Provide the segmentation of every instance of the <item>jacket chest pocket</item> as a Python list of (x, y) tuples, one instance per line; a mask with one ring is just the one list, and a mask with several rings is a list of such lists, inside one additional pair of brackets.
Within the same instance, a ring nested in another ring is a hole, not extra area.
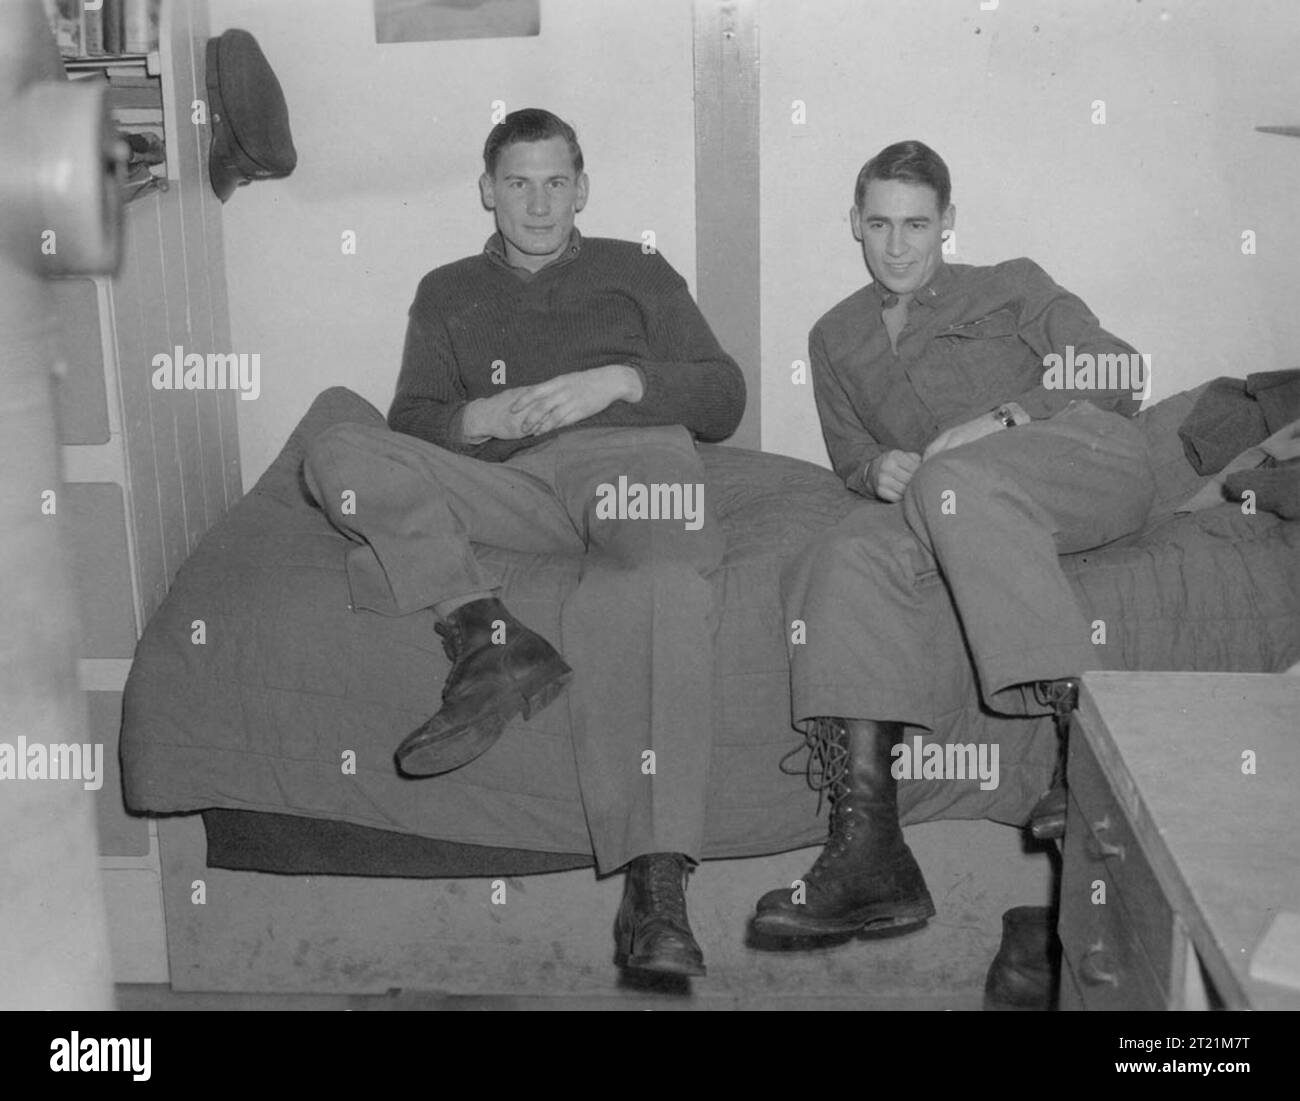
[(957, 389), (955, 397), (981, 403), (991, 395), (1002, 401), (1007, 387), (1017, 384), (1024, 369), (1027, 347), (1019, 336), (1017, 321), (1011, 310), (1000, 310), (979, 319), (951, 326), (936, 334), (931, 348), (932, 360)]
[(1018, 327), (1013, 313), (1008, 309), (1001, 309), (978, 319), (950, 326), (938, 332), (936, 339), (950, 339), (955, 342), (978, 341), (1016, 337), (1018, 333)]

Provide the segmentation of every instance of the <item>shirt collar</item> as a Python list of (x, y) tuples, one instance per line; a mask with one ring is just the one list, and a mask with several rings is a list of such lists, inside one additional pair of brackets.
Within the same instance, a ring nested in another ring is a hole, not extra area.
[[(483, 252), (489, 261), (512, 272), (521, 278), (526, 279), (538, 274), (510, 264), (506, 254), (503, 238), (499, 230), (487, 239)], [(568, 245), (562, 254), (550, 261), (539, 271), (543, 271), (560, 264), (570, 261), (578, 255), (581, 249), (582, 238), (578, 229), (575, 225), (571, 231)]]
[[(941, 261), (931, 278), (925, 285), (911, 293), (910, 304), (914, 305), (918, 304), (930, 306), (936, 306), (951, 289), (955, 276), (947, 264)], [(885, 299), (893, 293), (878, 282), (873, 282), (872, 287), (878, 301), (882, 306)]]

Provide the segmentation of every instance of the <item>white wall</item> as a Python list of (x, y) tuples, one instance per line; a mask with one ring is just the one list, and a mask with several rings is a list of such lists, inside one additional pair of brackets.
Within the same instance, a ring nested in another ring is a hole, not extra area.
[[(245, 486), (251, 486), (278, 451), (316, 393), (329, 385), (345, 384), (387, 412), (399, 367), (407, 310), (419, 278), (433, 267), (479, 251), (494, 225), (480, 204), (476, 184), (494, 99), (515, 107), (546, 106), (577, 126), (591, 178), (591, 201), (577, 224), (588, 235), (639, 239), (643, 229), (655, 229), (659, 249), (694, 288), (694, 126), (691, 0), (542, 0), (540, 37), (376, 45), (370, 0), (210, 0), (213, 34), (238, 26), (255, 35), (279, 78), (287, 100), (300, 165), (288, 180), (261, 182), (239, 190), (225, 206), (224, 223), (233, 349), (262, 354), (262, 395), (239, 403), (240, 452)], [(342, 255), (341, 233), (357, 232), (357, 255)]]
[[(1291, 0), (1001, 0), (997, 11), (980, 12), (979, 0), (759, 0), (761, 123), (763, 448), (826, 462), (810, 388), (790, 385), (790, 362), (806, 356), (806, 332), (821, 313), (868, 279), (846, 221), (855, 172), (869, 155), (891, 141), (917, 136), (937, 148), (953, 169), (960, 261), (980, 264), (1028, 254), (1085, 299), (1108, 327), (1153, 357), (1156, 399), (1213, 376), (1292, 366), (1300, 360), (1300, 312), (1295, 307), (1300, 140), (1254, 133), (1257, 124), (1300, 123), (1300, 7)], [(635, 239), (652, 227), (663, 252), (694, 287), (694, 160), (692, 0), (542, 0), (542, 34), (536, 38), (375, 45), (370, 0), (211, 0), (214, 33), (238, 25), (256, 34), (284, 86), (301, 163), (292, 178), (241, 188), (224, 209), (233, 347), (263, 356), (263, 396), (238, 405), (245, 486), (261, 475), (314, 395), (327, 385), (346, 384), (386, 411), (395, 384), (407, 308), (419, 277), (433, 266), (478, 251), (492, 227), (474, 186), (493, 100), (548, 106), (576, 122), (592, 174), (593, 200), (578, 222), (586, 233)], [(340, 234), (358, 233), (358, 255), (341, 255)], [(1258, 233), (1258, 255), (1240, 252), (1245, 228)], [(805, 102), (808, 123), (792, 126), (790, 104)], [(1107, 124), (1090, 121), (1096, 99), (1106, 100)]]
[[(1300, 124), (1300, 6), (1293, 0), (1147, 0), (1001, 0), (997, 10), (982, 13), (978, 0), (762, 0), (760, 9), (763, 374), (763, 447), (826, 463), (810, 386), (791, 386), (790, 362), (806, 356), (806, 333), (821, 313), (869, 279), (847, 219), (856, 171), (869, 156), (896, 139), (919, 138), (938, 150), (953, 171), (959, 262), (984, 263), (1027, 254), (1088, 303), (1109, 329), (1153, 356), (1153, 399), (1221, 374), (1239, 375), (1300, 364), (1300, 312), (1295, 305), (1300, 247), (1300, 140), (1254, 133), (1256, 124)], [(1240, 233), (1257, 232), (1258, 255), (1243, 256)], [(791, 102), (806, 102), (807, 125), (791, 125)], [(1105, 100), (1107, 124), (1092, 124), (1092, 102)]]

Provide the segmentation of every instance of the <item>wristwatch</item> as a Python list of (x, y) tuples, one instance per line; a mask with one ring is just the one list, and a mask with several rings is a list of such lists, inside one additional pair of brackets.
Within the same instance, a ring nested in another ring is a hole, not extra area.
[(1003, 404), (992, 411), (994, 417), (1002, 423), (1005, 428), (1014, 428), (1017, 424), (1014, 413), (1007, 405)]

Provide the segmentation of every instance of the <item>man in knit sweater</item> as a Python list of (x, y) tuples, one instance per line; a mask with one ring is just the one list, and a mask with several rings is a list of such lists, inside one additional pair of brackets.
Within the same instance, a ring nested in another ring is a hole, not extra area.
[[(628, 869), (616, 930), (619, 962), (636, 970), (704, 975), (703, 958), (686, 918), (684, 882), (702, 844), (705, 788), (711, 749), (713, 598), (706, 576), (721, 560), (724, 540), (711, 511), (695, 440), (720, 441), (736, 430), (746, 401), (742, 372), (717, 342), (680, 277), (661, 256), (634, 243), (581, 237), (573, 222), (587, 201), (588, 183), (574, 129), (546, 110), (516, 110), (492, 130), (485, 147), (481, 194), (498, 227), (481, 254), (433, 270), (421, 281), (411, 308), (403, 361), (387, 430), (340, 425), (314, 440), (304, 464), (308, 485), (335, 525), (356, 542), (347, 563), (354, 606), (396, 616), (433, 608), (452, 663), (440, 709), (397, 748), (398, 767), (409, 776), (436, 775), (460, 767), (490, 749), (512, 717), (533, 715), (567, 688), (579, 782), (599, 872)], [(565, 655), (509, 613), (499, 598), (500, 580), (477, 563), (474, 543), (534, 553), (581, 556), (581, 580), (561, 613)]]

